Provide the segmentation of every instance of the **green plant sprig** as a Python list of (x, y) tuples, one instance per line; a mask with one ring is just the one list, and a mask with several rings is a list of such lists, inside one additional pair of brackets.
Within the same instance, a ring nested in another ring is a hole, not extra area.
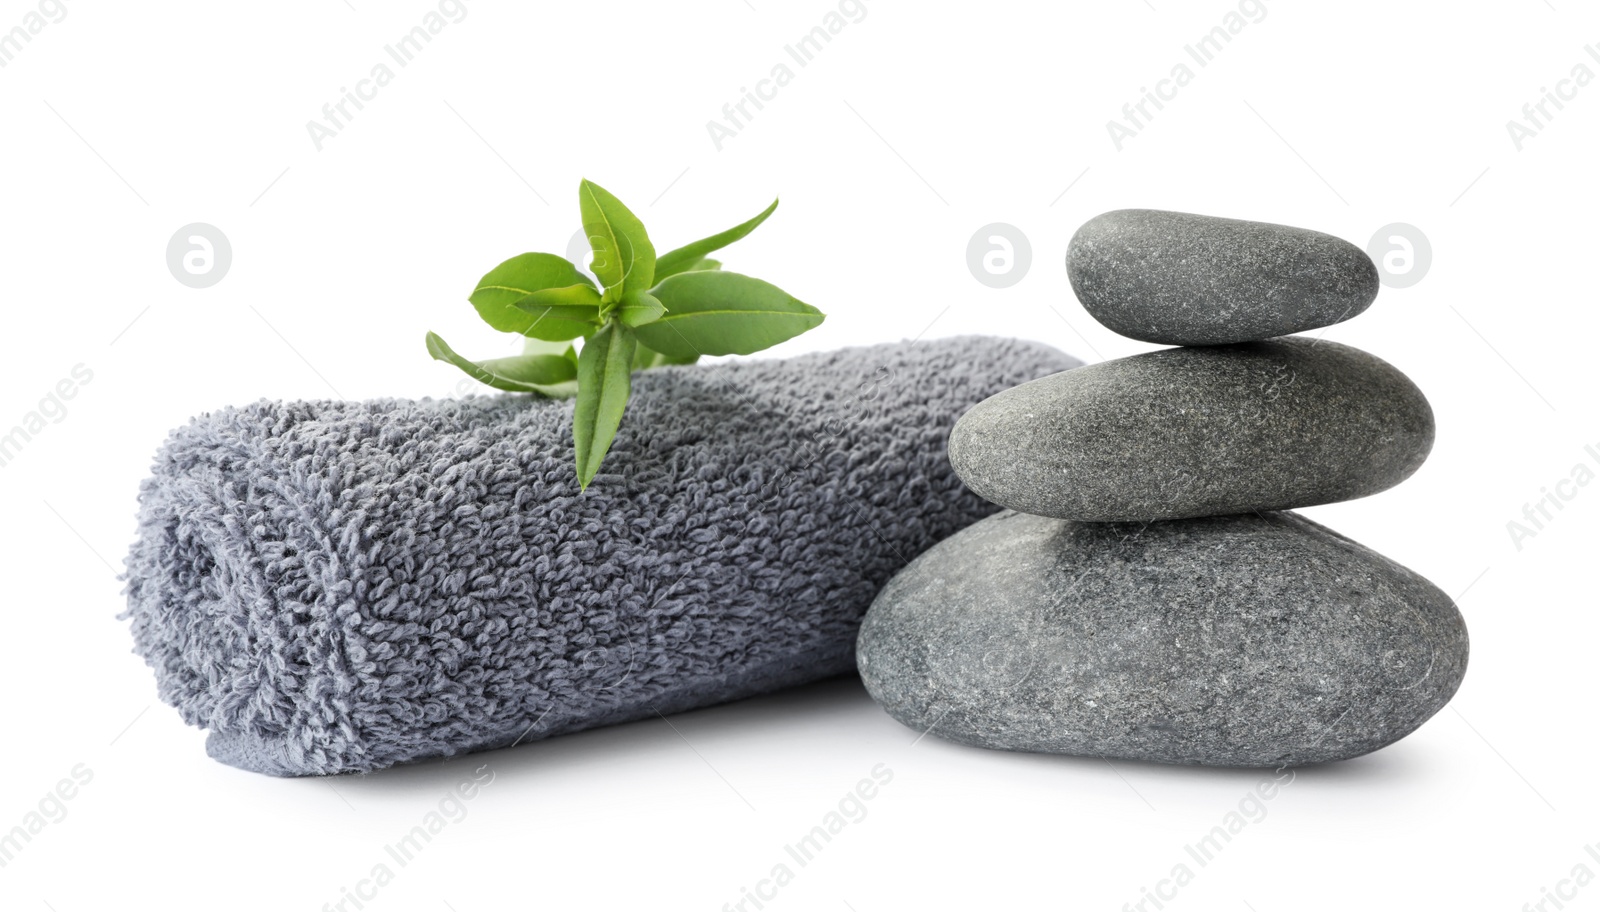
[(484, 384), (500, 390), (552, 398), (574, 398), (573, 431), (577, 477), (583, 490), (594, 479), (616, 435), (631, 391), (631, 375), (636, 370), (693, 363), (703, 355), (750, 354), (771, 347), (820, 325), (826, 315), (762, 280), (721, 270), (721, 263), (707, 256), (746, 236), (772, 214), (779, 202), (742, 224), (658, 256), (642, 223), (620, 200), (599, 186), (583, 179), (579, 189), (581, 221), (594, 253), (591, 268), (601, 288), (567, 259), (550, 253), (525, 253), (502, 262), (482, 278), (468, 298), (484, 321), (497, 330), (527, 337), (522, 355), (478, 361), (463, 358), (432, 331), (426, 335), (427, 350), (434, 359), (448, 362)]

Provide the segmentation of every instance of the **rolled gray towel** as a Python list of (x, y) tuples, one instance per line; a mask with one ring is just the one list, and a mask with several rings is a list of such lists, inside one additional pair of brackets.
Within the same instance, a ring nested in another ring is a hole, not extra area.
[(793, 358), (661, 368), (637, 374), (626, 418), (600, 476), (581, 494), (572, 468), (571, 403), (501, 395), (450, 400), (274, 403), (266, 401), (201, 416), (169, 436), (140, 492), (139, 535), (127, 559), (126, 591), (135, 649), (155, 671), (160, 694), (189, 723), (209, 729), (207, 752), (224, 763), (276, 776), (355, 772), (486, 749), (745, 697), (853, 670), (856, 628), (878, 590), (897, 570), (934, 543), (998, 509), (965, 490), (946, 459), (945, 440), (962, 411), (1004, 389), (1078, 364), (1045, 345), (986, 336), (854, 348)]

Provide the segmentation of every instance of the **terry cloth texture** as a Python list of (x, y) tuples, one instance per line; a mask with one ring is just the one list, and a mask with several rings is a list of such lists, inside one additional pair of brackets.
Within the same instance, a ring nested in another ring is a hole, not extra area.
[(570, 402), (495, 395), (451, 400), (261, 403), (205, 414), (169, 436), (141, 490), (138, 538), (127, 559), (127, 611), (137, 651), (155, 671), (160, 696), (189, 723), (209, 729), (207, 752), (226, 764), (279, 776), (370, 771), (732, 700), (851, 671), (858, 624), (880, 587), (920, 551), (998, 509), (964, 489), (944, 455), (950, 429), (965, 409), (1004, 389), (1078, 364), (1045, 345), (986, 336), (854, 348), (793, 358), (660, 368), (636, 374), (625, 420), (600, 476), (581, 494), (574, 477)]

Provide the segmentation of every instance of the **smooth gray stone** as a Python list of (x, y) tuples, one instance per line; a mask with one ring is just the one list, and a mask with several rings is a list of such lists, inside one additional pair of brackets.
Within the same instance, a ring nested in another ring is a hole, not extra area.
[(1092, 316), (1113, 331), (1135, 339), (1165, 344), (1204, 345), (1260, 340), (1320, 328), (1347, 320), (1365, 311), (1380, 290), (1375, 264), (1363, 250), (1337, 237), (1310, 230), (1272, 224), (1156, 210), (1127, 209), (1105, 213), (1082, 225), (1069, 243), (1066, 271), (1078, 298)]
[(981, 521), (928, 550), (893, 578), (866, 614), (857, 645), (857, 664), (868, 691), (894, 718), (917, 731), (980, 747), (1218, 766), (1277, 767), (1351, 758), (1387, 746), (1412, 732), (1446, 704), (1462, 680), (1468, 660), (1468, 632), (1452, 600), (1423, 577), (1354, 542), (1292, 513), (1218, 517), (1153, 524), (1084, 524), (1008, 512)]
[(1430, 453), (1435, 431), (1433, 413), (1424, 395), (1405, 375), (1381, 359), (1349, 346), (1299, 336), (1232, 346), (1166, 349), (1082, 367), (1035, 380), (992, 396), (970, 409), (954, 426), (948, 448), (952, 466), (971, 489), (988, 500), (1022, 512), (1083, 521), (1147, 521), (1309, 506), (1358, 498), (1392, 487), (1411, 475)]

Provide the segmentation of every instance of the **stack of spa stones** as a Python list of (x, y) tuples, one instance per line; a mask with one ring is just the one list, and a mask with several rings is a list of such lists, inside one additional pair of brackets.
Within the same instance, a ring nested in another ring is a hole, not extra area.
[(858, 664), (867, 688), (890, 714), (913, 729), (984, 747), (1192, 764), (1273, 767), (1355, 757), (1400, 740), (1446, 705), (1465, 673), (1469, 640), (1452, 599), (1415, 572), (1288, 510), (1373, 495), (1403, 481), (1423, 463), (1435, 437), (1432, 410), (1415, 384), (1387, 362), (1352, 347), (1301, 335), (1356, 316), (1371, 304), (1379, 287), (1377, 271), (1363, 250), (1333, 236), (1291, 227), (1159, 211), (1127, 210), (1099, 215), (1076, 232), (1066, 259), (1071, 282), (1085, 309), (1105, 326), (1133, 339), (1178, 346), (1059, 373), (1000, 393), (969, 410), (948, 441), (951, 463), (973, 492), (1007, 509), (940, 543), (899, 573), (876, 599), (859, 634)]

